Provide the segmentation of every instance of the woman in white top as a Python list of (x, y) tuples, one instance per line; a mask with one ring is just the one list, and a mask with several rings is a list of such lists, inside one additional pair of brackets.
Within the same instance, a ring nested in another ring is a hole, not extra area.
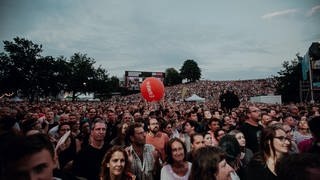
[(305, 140), (308, 139), (312, 138), (311, 131), (310, 133), (309, 128), (307, 120), (302, 120), (298, 122), (297, 126), (297, 130), (295, 131), (294, 131), (293, 135), (293, 139), (294, 139), (296, 144), (299, 144), (300, 142)]
[(166, 163), (168, 163), (162, 167), (161, 172), (161, 180), (188, 180), (191, 170), (191, 168), (192, 164), (186, 160), (186, 156), (187, 152), (185, 144), (178, 138), (172, 138), (167, 144), (166, 149), (167, 159)]

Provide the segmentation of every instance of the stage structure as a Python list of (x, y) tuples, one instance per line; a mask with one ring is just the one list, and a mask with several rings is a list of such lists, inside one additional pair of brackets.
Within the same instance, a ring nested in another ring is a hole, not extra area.
[(302, 73), (302, 81), (300, 81), (300, 101), (303, 102), (308, 102), (312, 103), (316, 102), (320, 102), (320, 43), (318, 42), (313, 42), (304, 56), (301, 61)]
[(148, 77), (153, 77), (157, 78), (163, 82), (165, 77), (165, 73), (163, 72), (155, 72), (137, 71), (125, 71), (125, 81), (124, 83), (126, 88), (130, 91), (140, 91), (140, 86), (143, 81)]

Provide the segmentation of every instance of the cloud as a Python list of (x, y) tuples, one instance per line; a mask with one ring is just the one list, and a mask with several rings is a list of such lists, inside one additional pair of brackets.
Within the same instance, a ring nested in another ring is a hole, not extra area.
[(262, 19), (271, 19), (278, 16), (282, 16), (287, 15), (294, 14), (298, 12), (298, 9), (286, 9), (288, 10), (278, 11), (266, 14), (262, 16)]
[(320, 5), (319, 5), (312, 7), (311, 10), (308, 11), (307, 14), (308, 17), (312, 16), (316, 13), (320, 11)]

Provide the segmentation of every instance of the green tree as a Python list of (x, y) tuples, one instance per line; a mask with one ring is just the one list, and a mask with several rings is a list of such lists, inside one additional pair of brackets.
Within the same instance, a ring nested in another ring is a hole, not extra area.
[(107, 71), (100, 66), (95, 70), (95, 74), (94, 77), (91, 82), (93, 84), (89, 86), (93, 87), (92, 88), (92, 90), (95, 94), (95, 97), (100, 99), (103, 100), (109, 97), (110, 97), (111, 94), (110, 93), (113, 89), (111, 81), (108, 77), (108, 75)]
[(110, 86), (114, 92), (119, 91), (120, 85), (120, 81), (116, 76), (112, 76), (110, 80)]
[(64, 56), (60, 56), (56, 58), (56, 61), (54, 61), (53, 68), (52, 67), (53, 75), (53, 81), (56, 82), (55, 88), (54, 92), (58, 91), (59, 94), (62, 90), (63, 90), (67, 91), (68, 89), (69, 78), (71, 77), (72, 73), (71, 67), (69, 63), (65, 57)]
[(15, 82), (10, 81), (10, 78), (12, 78), (12, 74), (11, 73), (12, 69), (12, 65), (9, 57), (4, 53), (0, 53), (0, 95), (5, 94), (3, 93), (8, 93), (15, 92), (14, 84), (13, 83)]
[(201, 69), (199, 68), (197, 63), (193, 60), (187, 59), (189, 60), (186, 60), (180, 70), (180, 74), (183, 79), (187, 79), (188, 82), (195, 82), (195, 81), (200, 79), (201, 77)]
[(75, 53), (72, 57), (71, 55), (70, 61), (68, 64), (70, 68), (71, 72), (71, 76), (66, 78), (68, 78), (68, 80), (66, 90), (70, 92), (72, 92), (72, 99), (73, 101), (82, 93), (92, 92), (93, 88), (91, 87), (92, 83), (91, 82), (94, 78), (95, 74), (95, 70), (93, 66), (95, 62), (93, 58), (87, 57), (87, 54)]
[(34, 71), (35, 77), (37, 77), (36, 82), (36, 96), (37, 98), (41, 97), (56, 96), (60, 91), (58, 85), (58, 83), (59, 79), (56, 79), (54, 75), (54, 68), (55, 60), (54, 58), (50, 56), (40, 58), (35, 64)]
[(286, 103), (293, 102), (298, 102), (300, 101), (299, 96), (299, 83), (302, 77), (301, 68), (301, 63), (296, 59), (294, 59), (290, 61), (292, 62), (286, 61), (282, 64), (283, 69), (278, 72), (279, 76), (275, 76), (275, 77), (277, 81), (276, 88), (276, 93), (281, 95), (282, 97), (282, 101)]
[(169, 69), (166, 69), (165, 73), (164, 84), (169, 86), (179, 84), (182, 82), (182, 79), (179, 73), (176, 69), (172, 68), (167, 68)]
[(5, 74), (1, 78), (1, 91), (9, 91), (14, 92), (24, 97), (28, 97), (29, 101), (33, 101), (35, 97), (39, 92), (40, 88), (39, 85), (40, 77), (36, 70), (42, 62), (44, 60), (40, 54), (42, 51), (42, 45), (36, 44), (29, 40), (22, 38), (16, 37), (13, 42), (9, 41), (3, 41), (4, 45), (4, 50), (8, 53), (1, 53), (0, 57), (1, 61), (1, 66), (0, 70), (1, 74)]
[(108, 77), (107, 71), (100, 67), (96, 69), (93, 66), (95, 63), (94, 59), (89, 57), (85, 54), (75, 53), (68, 61), (65, 57), (61, 56), (56, 59), (50, 56), (43, 57), (40, 53), (42, 52), (42, 45), (38, 45), (29, 40), (17, 37), (12, 41), (4, 41), (4, 48), (5, 52), (0, 53), (0, 92), (1, 94), (14, 92), (21, 97), (27, 97), (30, 101), (39, 100), (40, 97), (46, 97), (50, 96), (56, 97), (61, 91), (72, 92), (73, 96), (72, 98), (74, 101), (79, 94), (88, 92), (101, 93), (103, 96), (110, 95), (112, 88), (119, 88), (119, 81), (114, 78), (110, 80)]

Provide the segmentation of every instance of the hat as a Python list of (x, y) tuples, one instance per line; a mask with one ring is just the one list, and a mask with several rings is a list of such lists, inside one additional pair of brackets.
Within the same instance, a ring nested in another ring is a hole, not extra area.
[(85, 123), (89, 122), (88, 119), (85, 118), (81, 120), (80, 123), (80, 127), (82, 127)]

